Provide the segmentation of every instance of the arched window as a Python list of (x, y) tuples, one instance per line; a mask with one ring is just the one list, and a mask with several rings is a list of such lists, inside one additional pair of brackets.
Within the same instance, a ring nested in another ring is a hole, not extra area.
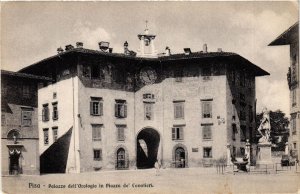
[(126, 168), (125, 155), (125, 150), (123, 148), (119, 148), (117, 152), (117, 168), (120, 169)]
[(17, 129), (14, 129), (10, 130), (7, 136), (8, 139), (12, 139), (13, 141), (14, 137), (17, 139), (21, 138), (20, 137), (20, 134), (18, 130)]

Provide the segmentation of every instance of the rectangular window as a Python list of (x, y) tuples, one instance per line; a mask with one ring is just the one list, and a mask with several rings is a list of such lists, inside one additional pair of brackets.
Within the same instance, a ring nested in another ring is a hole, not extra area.
[(102, 125), (98, 124), (92, 124), (92, 140), (95, 141), (101, 141), (101, 131)]
[(44, 145), (48, 145), (49, 143), (49, 130), (50, 129), (47, 128), (43, 129), (44, 143)]
[(29, 98), (30, 96), (30, 86), (28, 85), (23, 85), (23, 91), (22, 89), (23, 95), (24, 98)]
[(56, 102), (54, 103), (52, 103), (53, 109), (52, 116), (53, 120), (58, 120), (58, 103)]
[(236, 136), (237, 130), (236, 124), (232, 124), (232, 140), (235, 141), (236, 140)]
[(43, 121), (46, 122), (44, 121), (49, 121), (49, 109), (48, 104), (44, 104), (43, 106), (42, 113), (42, 121)]
[(120, 118), (126, 118), (127, 116), (127, 107), (126, 100), (116, 100), (115, 107), (115, 117)]
[(296, 106), (296, 89), (293, 89), (292, 92), (292, 105), (293, 107)]
[(149, 93), (145, 93), (144, 95), (143, 93), (143, 99), (147, 100), (151, 100), (155, 99), (155, 98), (154, 94)]
[(174, 118), (177, 119), (184, 119), (184, 101), (178, 101), (174, 102)]
[(58, 138), (58, 128), (57, 127), (53, 127), (52, 129), (53, 137), (53, 141), (56, 142)]
[(212, 138), (212, 134), (211, 125), (206, 125), (202, 126), (202, 134), (203, 140), (211, 140)]
[(32, 123), (32, 110), (30, 109), (31, 110), (27, 109), (22, 109), (22, 114), (21, 112), (22, 118), (21, 124), (24, 126), (30, 126)]
[(91, 97), (90, 106), (90, 115), (97, 116), (102, 116), (103, 114), (103, 103), (102, 98), (96, 97)]
[(178, 69), (174, 71), (175, 82), (182, 82), (183, 72), (181, 69)]
[(1, 113), (1, 124), (2, 126), (6, 124), (6, 118), (4, 113)]
[(204, 147), (203, 150), (203, 158), (212, 158), (212, 147)]
[(118, 137), (117, 135), (118, 141), (125, 141), (125, 126), (123, 125), (118, 125), (117, 127), (117, 131)]
[(93, 153), (94, 156), (94, 160), (97, 161), (101, 161), (102, 159), (102, 150), (100, 149), (94, 149), (93, 151), (94, 155)]
[(153, 120), (153, 103), (144, 103), (144, 119), (147, 120)]
[(291, 117), (291, 121), (292, 135), (296, 135), (296, 126), (297, 128), (296, 123), (296, 115), (294, 116), (293, 114)]
[(183, 132), (183, 128), (182, 126), (180, 127), (173, 127), (172, 130), (172, 140), (182, 140), (184, 139), (183, 135), (184, 137)]
[(246, 142), (246, 126), (242, 125), (240, 127), (240, 141), (244, 142), (245, 140)]
[(203, 100), (201, 101), (202, 107), (202, 118), (212, 118), (212, 100)]

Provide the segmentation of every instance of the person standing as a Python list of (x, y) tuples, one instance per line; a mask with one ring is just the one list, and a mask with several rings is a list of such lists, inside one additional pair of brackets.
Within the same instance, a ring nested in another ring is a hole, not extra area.
[(156, 176), (159, 176), (160, 166), (160, 164), (158, 160), (157, 159), (154, 165), (154, 166), (156, 170)]

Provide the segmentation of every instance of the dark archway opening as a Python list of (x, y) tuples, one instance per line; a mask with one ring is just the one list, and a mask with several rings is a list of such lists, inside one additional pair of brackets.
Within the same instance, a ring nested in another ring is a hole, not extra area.
[(137, 137), (137, 168), (140, 169), (153, 168), (157, 158), (158, 149), (160, 141), (160, 137), (159, 133), (155, 130), (151, 128), (146, 128), (139, 132), (138, 136)]

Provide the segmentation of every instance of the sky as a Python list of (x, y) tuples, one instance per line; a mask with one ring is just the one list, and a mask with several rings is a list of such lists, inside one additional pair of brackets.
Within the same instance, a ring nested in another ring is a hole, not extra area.
[(184, 48), (189, 47), (192, 51), (201, 51), (205, 42), (208, 46), (208, 51), (215, 51), (219, 48), (226, 52), (234, 52), (244, 57), (270, 73), (272, 75), (256, 78), (257, 113), (261, 111), (264, 106), (273, 111), (279, 109), (289, 116), (289, 93), (286, 76), (290, 64), (289, 53), (289, 46), (271, 46), (267, 45), (292, 25), (298, 21), (298, 1), (266, 2), (244, 1), (232, 2), (202, 2), (7, 2), (1, 4), (1, 69), (16, 71), (57, 53), (57, 48), (70, 44), (75, 45), (79, 41), (84, 43), (84, 48), (98, 49), (98, 41), (109, 41), (114, 52), (123, 52), (123, 42), (128, 41), (130, 50), (137, 51), (139, 43), (137, 35), (145, 30), (145, 23), (147, 19), (150, 32), (156, 34), (155, 45), (158, 52), (164, 52), (165, 47), (169, 46), (172, 53), (182, 53)]

